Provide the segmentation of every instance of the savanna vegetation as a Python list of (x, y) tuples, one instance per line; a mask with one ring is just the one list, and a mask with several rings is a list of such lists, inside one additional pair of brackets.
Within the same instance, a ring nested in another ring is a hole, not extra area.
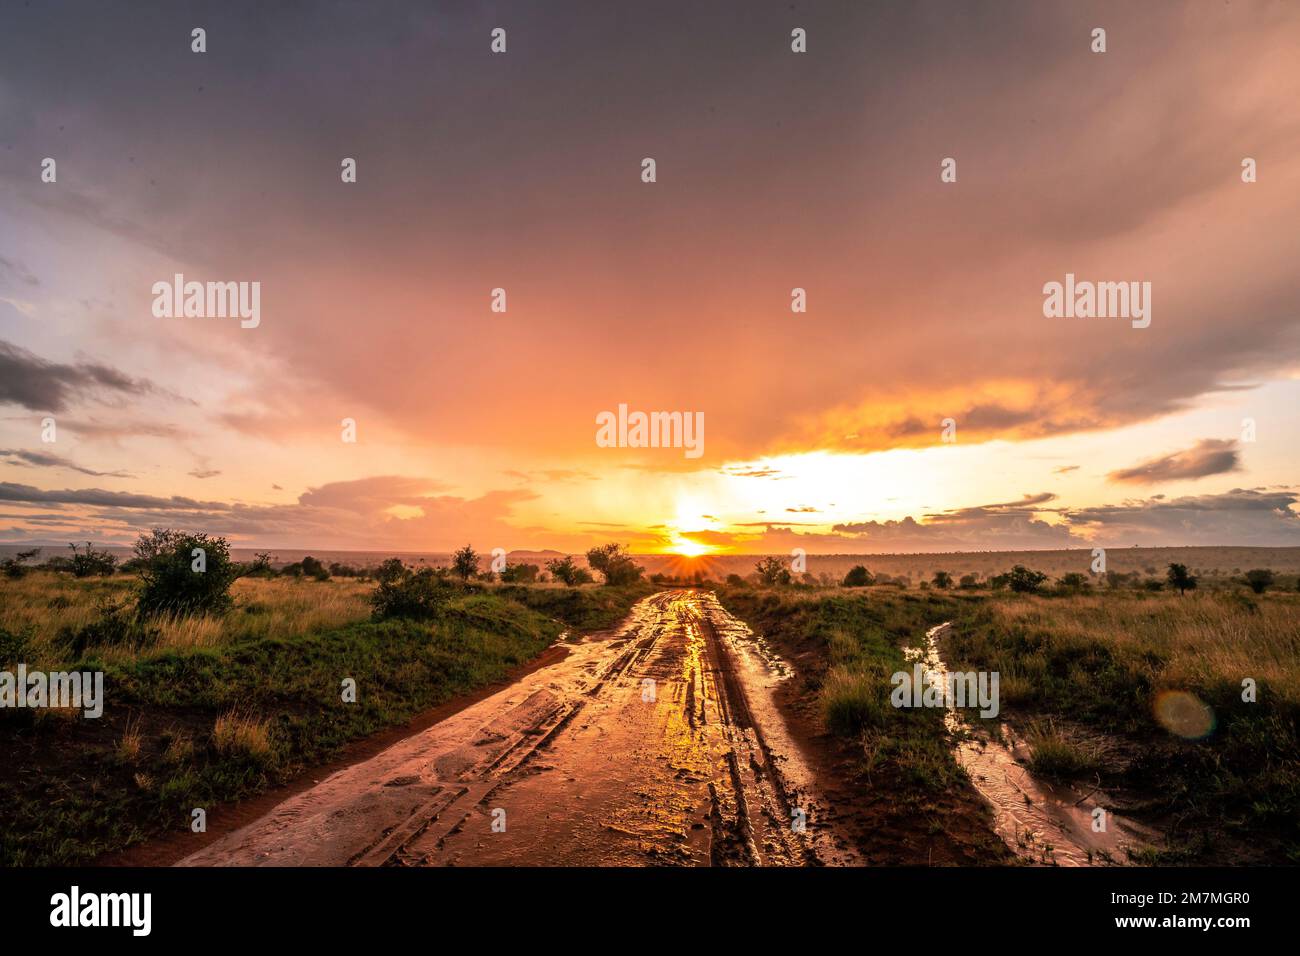
[(563, 635), (614, 625), (651, 587), (623, 570), (617, 584), (578, 586), (536, 582), (537, 571), (498, 575), (479, 571), (477, 556), (467, 547), (448, 568), (408, 567), (395, 558), (367, 570), (328, 565), (310, 558), (276, 570), (266, 554), (246, 565), (232, 561), (224, 539), (160, 530), (141, 537), (129, 562), (109, 564), (90, 544), (50, 566), (28, 553), (0, 578), (0, 671), (103, 671), (106, 703), (101, 718), (88, 719), (78, 710), (26, 708), (0, 710), (0, 765), (20, 771), (0, 775), (0, 865), (78, 864), (169, 830), (188, 829), (193, 808), (211, 808), (257, 794), (337, 755), (346, 743), (405, 723), (427, 709), (501, 679)]
[(1002, 713), (985, 728), (996, 735), (1006, 720), (1030, 746), (1029, 767), (1042, 776), (1067, 779), (1111, 793), (1113, 802), (1169, 836), (1144, 862), (1170, 863), (1262, 860), (1300, 862), (1300, 594), (1295, 583), (1263, 569), (1199, 578), (1182, 563), (1171, 562), (1163, 575), (1065, 573), (1055, 580), (1021, 563), (986, 580), (939, 571), (917, 588), (885, 587), (865, 566), (852, 567), (838, 587), (806, 586), (782, 572), (782, 560), (766, 558), (753, 577), (719, 591), (727, 608), (773, 639), (796, 662), (828, 732), (860, 746), (862, 774), (885, 774), (920, 804), (961, 776), (949, 753), (939, 712), (896, 709), (889, 704), (890, 674), (910, 668), (902, 649), (920, 646), (925, 628), (952, 620), (942, 649), (950, 669), (999, 672)]

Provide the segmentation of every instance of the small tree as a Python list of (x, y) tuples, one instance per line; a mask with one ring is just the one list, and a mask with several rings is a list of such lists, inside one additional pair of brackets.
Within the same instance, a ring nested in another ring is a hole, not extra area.
[(1190, 574), (1186, 565), (1178, 563), (1170, 563), (1167, 570), (1167, 581), (1172, 588), (1177, 588), (1181, 596), (1188, 590), (1194, 590), (1197, 586), (1197, 578)]
[(320, 560), (308, 555), (303, 558), (301, 565), (301, 569), (304, 576), (312, 578), (318, 581), (324, 581), (330, 579), (330, 572)]
[(978, 575), (974, 573), (969, 573), (961, 576), (959, 583), (959, 587), (966, 590), (978, 588)]
[(455, 552), (453, 558), (452, 571), (464, 581), (467, 581), (478, 573), (479, 556), (468, 543), (465, 547)]
[(1250, 569), (1245, 574), (1245, 581), (1255, 594), (1261, 594), (1270, 586), (1275, 582), (1275, 577), (1272, 571), (1268, 569)]
[(555, 579), (562, 582), (567, 586), (572, 587), (593, 581), (589, 570), (576, 565), (571, 556), (566, 556), (562, 559), (553, 559), (547, 562), (547, 569)]
[(939, 570), (933, 575), (932, 582), (935, 588), (945, 590), (952, 588), (953, 580), (950, 572)]
[(1061, 577), (1058, 582), (1059, 587), (1063, 590), (1073, 592), (1077, 592), (1089, 589), (1090, 585), (1087, 577), (1083, 574), (1079, 572), (1069, 572)]
[(761, 560), (756, 564), (755, 569), (763, 585), (767, 586), (788, 585), (792, 580), (792, 574), (787, 562), (783, 559), (772, 555)]
[(87, 542), (85, 552), (80, 552), (75, 544), (69, 545), (73, 552), (73, 556), (71, 560), (71, 569), (74, 576), (78, 578), (83, 578), (93, 576), (111, 576), (114, 572), (117, 561), (116, 556), (104, 551), (95, 551), (90, 542)]
[(413, 572), (396, 559), (388, 559), (382, 567), (383, 571), (376, 588), (369, 597), (373, 618), (378, 621), (392, 619), (431, 620), (442, 614), (449, 597), (449, 589), (433, 568), (425, 567)]
[(145, 615), (168, 614), (222, 614), (233, 606), (230, 587), (244, 569), (230, 560), (228, 543), (224, 538), (167, 529), (156, 529), (140, 536), (135, 545), (136, 572), (142, 585), (138, 603), (139, 612)]
[(38, 556), (41, 550), (40, 548), (17, 552), (14, 556), (6, 559), (0, 566), (8, 577), (12, 579), (22, 578), (30, 569), (26, 566), (25, 562)]
[(1047, 575), (1042, 572), (1028, 569), (1020, 565), (1015, 565), (1006, 576), (1006, 585), (1010, 587), (1012, 591), (1019, 593), (1032, 593), (1038, 590), (1047, 579)]
[(851, 568), (844, 578), (842, 584), (846, 588), (866, 587), (875, 583), (875, 579), (866, 567), (861, 565), (858, 565)]
[(274, 577), (276, 573), (272, 565), (272, 555), (268, 552), (259, 552), (255, 554), (254, 560), (245, 566), (243, 576), (249, 577), (264, 578)]
[(637, 565), (624, 546), (614, 543), (591, 549), (586, 553), (589, 566), (603, 574), (607, 585), (617, 586), (631, 584), (640, 580), (644, 570), (641, 566)]
[(500, 578), (503, 583), (532, 583), (536, 581), (540, 569), (538, 565), (522, 563), (513, 565), (507, 564), (500, 573)]

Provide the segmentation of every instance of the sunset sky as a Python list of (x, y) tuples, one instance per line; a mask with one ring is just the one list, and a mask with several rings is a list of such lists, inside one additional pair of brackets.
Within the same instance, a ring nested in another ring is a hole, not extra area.
[[(125, 543), (152, 526), (209, 531), (246, 547), (442, 550), (456, 546), (577, 549), (616, 539), (638, 551), (875, 552), (1217, 544), (1300, 545), (1300, 5), (1291, 2), (1175, 3), (697, 3), (556, 3), (308, 4), (7, 4), (0, 25), (0, 543)], [(595, 416), (623, 403), (634, 409), (704, 412), (705, 451), (598, 447)], [(261, 282), (261, 325), (225, 318), (155, 318), (151, 287), (179, 273), (192, 280)], [(1043, 317), (1043, 285), (1070, 274), (1093, 281), (1150, 281), (1153, 320)], [(207, 53), (191, 53), (192, 28), (207, 29)], [(1107, 52), (1090, 52), (1092, 28), (1107, 29)], [(492, 28), (507, 30), (507, 53), (490, 51)], [(357, 159), (357, 183), (340, 181), (343, 158)], [(957, 182), (940, 182), (943, 158), (957, 159)], [(794, 287), (807, 289), (807, 313), (790, 311)], [(807, 30), (807, 53), (790, 51), (793, 28)], [(57, 183), (41, 182), (43, 158), (57, 160)], [(657, 182), (641, 182), (642, 158), (656, 159)], [(490, 310), (492, 289), (507, 290), (507, 312)], [(1257, 160), (1258, 182), (1242, 182), (1243, 158)], [(342, 441), (342, 419), (356, 420), (357, 442)]]

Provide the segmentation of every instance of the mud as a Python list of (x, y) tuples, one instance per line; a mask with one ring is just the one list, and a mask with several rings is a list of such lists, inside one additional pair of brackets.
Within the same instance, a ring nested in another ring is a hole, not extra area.
[(850, 841), (837, 831), (833, 810), (818, 791), (809, 765), (774, 700), (790, 672), (762, 641), (722, 609), (711, 592), (680, 590), (659, 593), (640, 602), (622, 627), (569, 644), (568, 655), (521, 678), (518, 682), (285, 800), (264, 816), (183, 859), (180, 865), (842, 865), (862, 862)]
[[(1161, 837), (1155, 830), (1111, 811), (1098, 788), (1084, 789), (1036, 777), (1024, 766), (1030, 755), (1029, 747), (1005, 721), (1000, 726), (999, 740), (968, 724), (955, 708), (945, 715), (955, 758), (967, 773), (977, 791), (992, 807), (996, 832), (1013, 852), (1028, 862), (1049, 865), (1086, 866), (1128, 863), (1130, 851), (1155, 844)], [(928, 672), (947, 673), (938, 643), (951, 624), (942, 624), (927, 632), (925, 645), (908, 655), (923, 662)]]

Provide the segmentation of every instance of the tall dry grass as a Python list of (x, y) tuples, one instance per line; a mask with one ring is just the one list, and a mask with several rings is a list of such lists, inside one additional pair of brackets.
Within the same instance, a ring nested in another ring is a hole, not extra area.
[(1153, 687), (1204, 687), (1219, 683), (1239, 684), (1244, 676), (1253, 677), (1293, 704), (1300, 704), (1300, 595), (1274, 591), (1253, 599), (1229, 593), (1096, 594), (1061, 598), (1012, 599), (988, 602), (994, 626), (1005, 630), (1017, 629), (1048, 635), (1058, 644), (1103, 645), (1128, 660), (1145, 657)]
[[(176, 648), (217, 646), (238, 641), (272, 638), (288, 638), (368, 619), (370, 610), (367, 598), (374, 584), (347, 579), (334, 579), (323, 582), (283, 579), (244, 578), (233, 583), (234, 609), (220, 618), (196, 615), (153, 621), (162, 634), (156, 644), (136, 651), (128, 648), (105, 649), (104, 657), (131, 658), (162, 653)], [(52, 663), (63, 654), (57, 635), (66, 627), (76, 631), (98, 618), (100, 602), (122, 602), (132, 599), (134, 579), (123, 575), (105, 579), (79, 579), (51, 572), (34, 572), (18, 580), (0, 580), (0, 629), (25, 636), (29, 662)]]

